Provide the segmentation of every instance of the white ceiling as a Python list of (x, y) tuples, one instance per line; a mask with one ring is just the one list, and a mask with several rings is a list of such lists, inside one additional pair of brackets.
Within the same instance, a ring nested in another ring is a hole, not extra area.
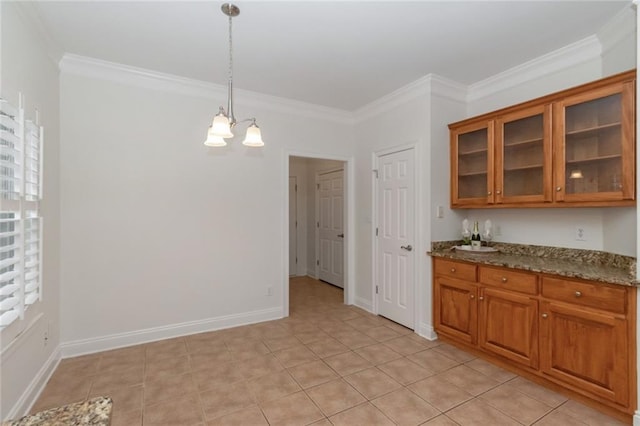
[[(234, 87), (347, 110), (354, 110), (427, 74), (434, 73), (466, 84), (473, 83), (596, 33), (604, 24), (623, 9), (630, 6), (630, 1), (573, 1), (377, 1), (373, 2), (351, 1), (334, 2), (322, 1), (237, 1), (242, 13), (233, 20)], [(99, 1), (67, 2), (43, 1), (35, 6), (49, 35), (62, 51), (128, 65), (226, 85), (228, 63), (227, 17), (221, 13), (219, 1), (127, 2)]]

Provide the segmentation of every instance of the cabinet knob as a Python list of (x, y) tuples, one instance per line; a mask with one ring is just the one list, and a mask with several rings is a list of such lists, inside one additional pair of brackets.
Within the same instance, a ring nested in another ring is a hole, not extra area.
[(548, 318), (548, 314), (546, 313), (544, 313), (541, 315), (543, 319), (544, 319)]
[(505, 283), (509, 280), (505, 277), (502, 277), (501, 279), (502, 283)]
[(491, 196), (492, 194), (491, 190), (490, 192), (489, 190), (487, 193), (488, 196)]
[(582, 296), (582, 293), (580, 291), (576, 291), (575, 293), (575, 297), (578, 298)]
[(559, 192), (562, 190), (562, 187), (558, 186), (557, 188), (556, 186), (556, 191)]
[(484, 299), (483, 295), (482, 297), (481, 295), (479, 298), (480, 301), (483, 301)]
[(451, 268), (450, 272), (451, 271), (453, 273), (457, 272), (456, 271), (456, 269), (455, 268)]
[(498, 194), (501, 194), (501, 192), (502, 191), (498, 190), (497, 189), (496, 194), (500, 195)]
[(475, 297), (475, 295), (471, 294), (470, 297), (470, 299), (474, 299)]

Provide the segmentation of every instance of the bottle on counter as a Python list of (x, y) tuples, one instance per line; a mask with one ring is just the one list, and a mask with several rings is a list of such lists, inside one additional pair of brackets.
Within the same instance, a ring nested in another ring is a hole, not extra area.
[(481, 238), (478, 226), (478, 222), (476, 221), (475, 220), (473, 231), (471, 237), (471, 248), (475, 250), (480, 249), (481, 245)]

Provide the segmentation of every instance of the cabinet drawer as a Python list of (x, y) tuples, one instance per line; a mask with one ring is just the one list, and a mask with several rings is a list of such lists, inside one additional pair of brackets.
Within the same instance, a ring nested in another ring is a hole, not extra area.
[(479, 276), (480, 283), (491, 286), (533, 295), (537, 295), (538, 291), (537, 276), (535, 275), (522, 272), (517, 272), (510, 269), (486, 267), (480, 267)]
[(626, 313), (626, 291), (623, 287), (618, 288), (601, 284), (583, 282), (568, 280), (543, 277), (542, 294), (545, 298), (553, 299), (570, 303), (609, 311), (622, 314)]
[(475, 265), (440, 259), (436, 259), (435, 264), (435, 272), (436, 274), (474, 282), (476, 281), (476, 271), (477, 267)]

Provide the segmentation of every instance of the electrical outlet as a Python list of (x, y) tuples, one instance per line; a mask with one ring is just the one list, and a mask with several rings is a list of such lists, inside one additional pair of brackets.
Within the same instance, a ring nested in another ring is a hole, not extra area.
[(587, 241), (586, 233), (585, 228), (581, 226), (577, 226), (575, 232), (575, 240), (578, 241)]
[(437, 218), (444, 218), (444, 207), (442, 206), (437, 206), (437, 210), (436, 215)]
[(267, 287), (266, 295), (268, 296), (272, 296), (273, 294), (273, 289), (270, 285), (269, 287)]

